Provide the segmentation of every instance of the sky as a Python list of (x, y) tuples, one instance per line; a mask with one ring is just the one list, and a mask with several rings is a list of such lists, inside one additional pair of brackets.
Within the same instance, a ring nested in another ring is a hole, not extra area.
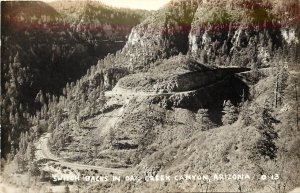
[(99, 0), (102, 2), (108, 5), (119, 7), (123, 7), (130, 8), (139, 9), (156, 10), (163, 6), (164, 5), (171, 0)]
[[(164, 5), (170, 1), (172, 0), (97, 0), (111, 6), (118, 7), (122, 7), (136, 9), (157, 10)], [(49, 2), (54, 1), (56, 0), (44, 0), (42, 1)]]

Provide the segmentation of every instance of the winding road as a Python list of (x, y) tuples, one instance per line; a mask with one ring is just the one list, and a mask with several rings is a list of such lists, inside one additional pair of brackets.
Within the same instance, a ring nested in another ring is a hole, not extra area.
[(39, 140), (36, 144), (36, 156), (37, 160), (45, 159), (49, 159), (54, 161), (58, 163), (63, 166), (65, 166), (71, 168), (75, 170), (96, 170), (103, 173), (122, 174), (128, 171), (128, 169), (124, 169), (108, 168), (97, 166), (87, 165), (76, 163), (71, 162), (67, 162), (62, 159), (57, 157), (56, 155), (52, 154), (48, 146), (48, 142), (51, 135), (50, 133), (45, 133), (47, 134), (42, 135)]
[[(75, 170), (96, 170), (102, 173), (121, 174), (122, 174), (131, 170), (130, 169), (126, 169), (108, 168), (98, 166), (86, 165), (72, 162), (68, 162), (62, 159), (51, 153), (51, 152), (48, 146), (48, 142), (51, 135), (50, 133), (45, 133), (47, 134), (42, 135), (38, 141), (35, 145), (37, 150), (36, 151), (36, 156), (37, 160), (48, 159), (52, 160), (58, 163), (63, 166), (65, 166)], [(119, 95), (120, 96), (124, 98), (129, 98), (139, 96), (139, 97), (156, 96), (163, 96), (177, 94), (185, 94), (189, 93), (194, 92), (201, 89), (213, 86), (222, 82), (228, 77), (226, 75), (225, 77), (215, 82), (197, 89), (188, 91), (180, 92), (175, 92), (159, 93), (153, 92), (135, 91), (128, 89), (124, 89), (119, 87), (115, 87), (112, 91), (109, 91), (105, 92), (106, 97), (111, 97)]]

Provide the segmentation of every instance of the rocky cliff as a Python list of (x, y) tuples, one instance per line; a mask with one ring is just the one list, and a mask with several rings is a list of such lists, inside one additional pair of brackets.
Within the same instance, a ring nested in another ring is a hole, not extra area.
[(160, 58), (166, 58), (179, 53), (187, 54), (203, 63), (208, 63), (212, 65), (227, 66), (269, 66), (268, 62), (273, 58), (284, 53), (295, 56), (299, 49), (299, 3), (296, 1), (290, 1), (286, 2), (280, 1), (266, 1), (262, 0), (248, 1), (173, 1), (147, 19), (141, 24), (134, 28), (131, 33), (128, 41), (123, 51), (129, 57), (128, 64), (131, 68), (135, 68), (139, 69), (144, 68), (148, 64)]
[(191, 28), (191, 24), (197, 7), (197, 1), (173, 1), (164, 7), (150, 16), (143, 22), (133, 29), (123, 50), (124, 54), (129, 55), (129, 67), (133, 69), (139, 69), (156, 60), (162, 58), (167, 58), (173, 55), (176, 55), (180, 53), (186, 54), (188, 50), (188, 35)]
[[(291, 43), (299, 44), (299, 33), (295, 34), (295, 29), (299, 30), (299, 10), (292, 13), (287, 20), (282, 17), (280, 12), (274, 12), (278, 6), (278, 2), (260, 1), (220, 1), (217, 4), (213, 1), (203, 3), (199, 6), (194, 18), (190, 35), (190, 51), (193, 56), (201, 58), (203, 62), (213, 63), (219, 65), (251, 66), (251, 64), (256, 63), (259, 65), (268, 65), (269, 62), (279, 49), (286, 49)], [(299, 5), (295, 2), (288, 2), (284, 5), (285, 9), (293, 8), (299, 9)], [(287, 27), (292, 31), (286, 32)]]

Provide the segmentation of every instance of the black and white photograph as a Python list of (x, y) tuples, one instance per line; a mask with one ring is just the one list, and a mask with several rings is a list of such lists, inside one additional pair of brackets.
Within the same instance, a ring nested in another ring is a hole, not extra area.
[(45, 0), (41, 1), (1, 1), (1, 120), (0, 125), (1, 145), (0, 193), (300, 193), (300, 26), (300, 0)]

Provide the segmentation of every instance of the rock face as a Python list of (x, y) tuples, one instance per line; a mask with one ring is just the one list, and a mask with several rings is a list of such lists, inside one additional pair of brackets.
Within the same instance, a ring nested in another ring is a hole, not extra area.
[(204, 3), (200, 6), (198, 8), (193, 21), (190, 36), (190, 51), (193, 56), (201, 58), (203, 62), (215, 63), (219, 62), (222, 65), (239, 65), (246, 66), (252, 63), (266, 64), (270, 59), (272, 51), (277, 49), (283, 45), (283, 39), (280, 30), (280, 25), (274, 20), (275, 16), (271, 11), (272, 8), (270, 4), (264, 3), (261, 1), (254, 1), (250, 2), (238, 1), (234, 3), (229, 1), (221, 1), (216, 5), (213, 1), (208, 3)]
[(261, 66), (267, 66), (269, 61), (275, 56), (287, 51), (291, 46), (295, 46), (294, 51), (298, 53), (300, 35), (299, 30), (299, 3), (293, 0), (285, 2), (279, 0), (270, 2), (262, 0), (248, 1), (197, 1), (190, 0), (186, 1), (173, 1), (165, 7), (158, 11), (132, 30), (127, 43), (122, 52), (128, 55), (129, 61), (128, 66), (132, 69), (143, 69), (148, 64), (161, 58), (166, 58), (179, 53), (188, 54), (204, 63), (225, 66), (231, 65), (236, 66), (249, 67), (254, 65)]
[(197, 6), (197, 1), (173, 1), (160, 10), (154, 13), (139, 25), (133, 29), (125, 46), (122, 53), (126, 53), (129, 57), (130, 64), (130, 68), (135, 69), (139, 69), (144, 67), (144, 65), (155, 61), (160, 58), (167, 58), (173, 55), (180, 53), (186, 54), (188, 50), (188, 35), (190, 31), (192, 22)]
[(141, 73), (129, 75), (121, 78), (114, 89), (115, 90), (125, 90), (148, 92), (163, 93), (167, 94), (169, 93), (190, 92), (216, 83), (235, 73), (240, 72), (246, 71), (249, 69), (242, 69), (228, 68), (226, 69), (222, 69), (199, 71), (185, 71), (178, 73), (163, 71), (159, 74), (147, 73)]

